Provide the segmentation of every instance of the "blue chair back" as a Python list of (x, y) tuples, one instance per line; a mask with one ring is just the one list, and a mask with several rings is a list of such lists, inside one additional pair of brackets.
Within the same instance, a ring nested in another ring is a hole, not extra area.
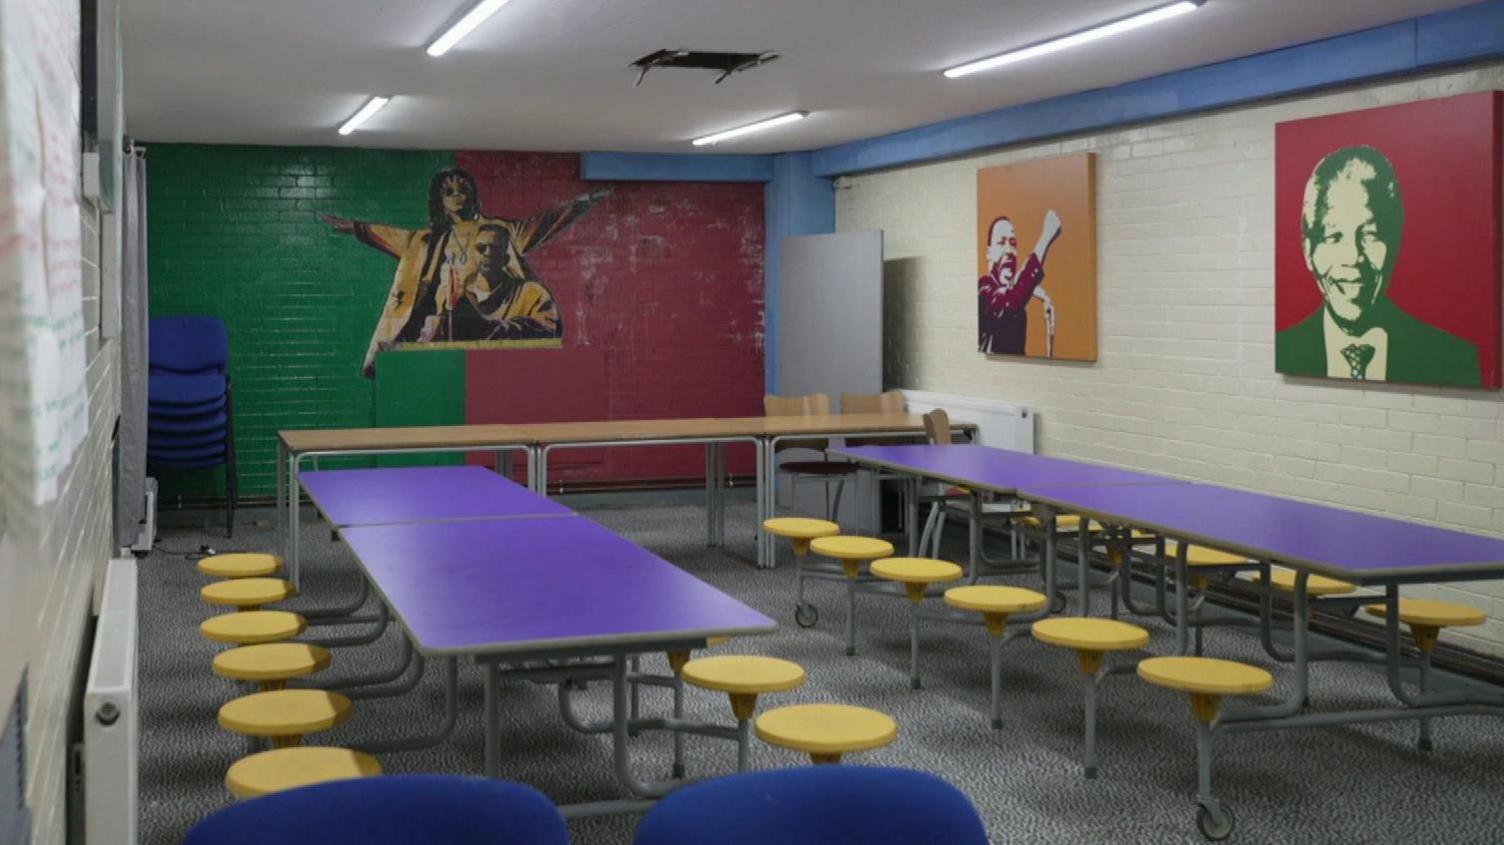
[(987, 834), (974, 808), (960, 791), (931, 774), (905, 769), (858, 766), (821, 765), (738, 774), (684, 787), (669, 794), (648, 813), (638, 827), (634, 845), (770, 845), (988, 845)]
[(224, 372), (228, 361), (228, 334), (224, 323), (218, 318), (207, 316), (171, 316), (151, 318), (148, 331), (149, 367), (153, 370), (166, 370), (183, 373)]
[(234, 804), (204, 819), (188, 833), (183, 845), (440, 845), (570, 845), (564, 821), (550, 799), (528, 786), (498, 780), (444, 775), (388, 775), (327, 783), (268, 795)]

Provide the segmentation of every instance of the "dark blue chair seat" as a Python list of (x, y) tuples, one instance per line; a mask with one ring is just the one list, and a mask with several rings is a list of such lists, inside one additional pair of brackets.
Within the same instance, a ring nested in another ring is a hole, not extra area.
[(496, 780), (442, 775), (387, 775), (315, 785), (247, 800), (214, 813), (190, 830), (182, 845), (419, 845), (570, 845), (563, 819), (548, 797), (525, 785)]
[(194, 375), (162, 372), (149, 375), (148, 386), (148, 403), (155, 406), (186, 406), (201, 405), (223, 397), (227, 390), (227, 378), (221, 373), (198, 374)]
[(149, 460), (179, 461), (186, 460), (196, 461), (218, 456), (222, 459), (226, 451), (224, 441), (213, 444), (171, 447), (167, 446), (158, 446), (149, 442), (147, 452)]
[(223, 396), (216, 400), (196, 405), (166, 405), (148, 404), (148, 414), (152, 417), (195, 417), (213, 413), (225, 409), (227, 404), (227, 399)]
[(197, 432), (166, 432), (153, 428), (148, 429), (148, 451), (158, 451), (203, 446), (214, 444), (224, 446), (228, 433), (225, 428), (219, 427)]
[(217, 430), (222, 431), (228, 426), (228, 417), (222, 409), (208, 414), (185, 416), (171, 416), (155, 415), (150, 417), (148, 423), (148, 433), (150, 437), (159, 434), (171, 435), (176, 434), (187, 434)]
[(215, 317), (191, 315), (185, 316), (158, 317), (151, 319), (148, 331), (148, 346), (149, 366), (153, 372), (166, 370), (182, 373), (225, 372), (228, 358), (228, 334), (224, 322)]
[(987, 834), (974, 808), (962, 793), (938, 777), (914, 770), (858, 766), (820, 765), (737, 774), (684, 787), (669, 794), (648, 813), (638, 827), (634, 845), (889, 845), (988, 845)]
[(227, 465), (226, 455), (222, 453), (211, 458), (195, 460), (187, 460), (165, 459), (148, 455), (148, 465), (153, 468), (180, 471), (210, 469)]

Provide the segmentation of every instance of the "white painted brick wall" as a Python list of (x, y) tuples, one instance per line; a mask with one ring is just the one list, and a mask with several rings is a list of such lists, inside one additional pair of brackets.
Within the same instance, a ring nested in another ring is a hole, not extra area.
[[(1504, 87), (1504, 62), (1477, 67), (1043, 143), (938, 163), (855, 176), (836, 194), (838, 230), (882, 229), (885, 234), (885, 383), (891, 387), (968, 394), (1037, 408), (1040, 453), (1099, 461), (1367, 510), (1504, 536), (1504, 398), (1497, 392), (1289, 380), (1273, 372), (1274, 125), (1279, 121)], [(1098, 153), (1099, 361), (1091, 365), (987, 359), (976, 351), (976, 169), (1082, 151)], [(1467, 601), (1491, 612), (1489, 625), (1446, 634), (1467, 645), (1504, 654), (1504, 581), (1406, 589), (1408, 594)]]

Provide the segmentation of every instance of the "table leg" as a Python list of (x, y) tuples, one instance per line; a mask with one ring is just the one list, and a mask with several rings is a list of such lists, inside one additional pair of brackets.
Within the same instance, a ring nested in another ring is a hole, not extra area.
[(908, 556), (918, 556), (919, 532), (919, 496), (920, 480), (916, 475), (906, 478), (907, 502), (906, 526), (908, 533)]
[[(983, 540), (982, 527), (983, 513), (980, 494), (972, 490), (968, 496), (969, 521), (968, 528), (968, 542), (969, 548), (967, 569), (968, 583), (974, 583), (980, 575), (980, 567), (981, 547)], [(943, 523), (936, 526), (935, 549), (941, 548), (939, 533), (943, 528)]]
[(484, 756), (486, 777), (495, 779), (499, 777), (499, 735), (500, 731), (499, 702), (499, 666), (495, 663), (489, 663), (485, 665), (484, 698), (485, 723), (484, 730)]
[(1077, 540), (1078, 552), (1078, 582), (1080, 613), (1081, 617), (1089, 617), (1091, 612), (1090, 576), (1089, 555), (1089, 520), (1083, 516), (1079, 519)]
[(1176, 651), (1177, 655), (1185, 655), (1189, 649), (1189, 611), (1188, 588), (1188, 567), (1187, 563), (1188, 543), (1181, 541), (1175, 561), (1175, 617)]
[(285, 556), (287, 551), (285, 541), (285, 530), (283, 509), (285, 501), (286, 489), (286, 478), (284, 474), (285, 470), (287, 454), (286, 443), (278, 436), (277, 449), (276, 478), (276, 486), (275, 525), (276, 529), (275, 540), (275, 554)]
[(715, 511), (714, 497), (715, 475), (714, 465), (715, 461), (714, 455), (715, 444), (708, 442), (705, 446), (705, 504), (706, 526), (706, 547), (715, 547), (714, 515)]
[(288, 464), (288, 557), (287, 564), (291, 582), (295, 588), (301, 588), (299, 547), (300, 529), (300, 485), (297, 473), (299, 459), (298, 455), (291, 455)]

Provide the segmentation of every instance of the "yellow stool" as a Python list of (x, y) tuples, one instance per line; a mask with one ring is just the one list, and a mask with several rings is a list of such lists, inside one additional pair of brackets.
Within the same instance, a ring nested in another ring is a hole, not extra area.
[(885, 714), (868, 708), (838, 704), (805, 704), (782, 707), (767, 712), (757, 718), (754, 730), (760, 739), (772, 745), (809, 754), (813, 764), (839, 763), (844, 754), (884, 747), (897, 736), (897, 726), (893, 719)]
[(197, 568), (201, 574), (222, 578), (248, 578), (272, 576), (281, 569), (281, 558), (275, 555), (262, 553), (230, 553), (208, 556), (198, 561)]
[[(1306, 594), (1313, 597), (1348, 594), (1354, 592), (1356, 588), (1354, 584), (1323, 576), (1312, 574), (1307, 577)], [(1276, 569), (1271, 571), (1268, 584), (1277, 589), (1287, 592), (1294, 592), (1297, 574), (1294, 570)]]
[(344, 748), (310, 746), (276, 749), (250, 755), (232, 764), (226, 773), (225, 786), (237, 799), (245, 799), (319, 783), (380, 775), (382, 770), (378, 761), (369, 755)]
[(1222, 698), (1229, 695), (1245, 695), (1265, 691), (1273, 685), (1273, 676), (1261, 668), (1233, 661), (1201, 657), (1156, 657), (1142, 660), (1137, 667), (1139, 677), (1151, 684), (1187, 693), (1196, 727), (1198, 766), (1198, 806), (1197, 825), (1203, 835), (1214, 842), (1227, 839), (1236, 824), (1231, 810), (1211, 795), (1211, 749), (1212, 725), (1218, 714)]
[[(1419, 689), (1422, 695), (1427, 694), (1433, 653), (1441, 630), (1447, 627), (1465, 627), (1481, 625), (1488, 619), (1483, 611), (1467, 605), (1433, 600), (1399, 598), (1398, 621), (1409, 626), (1414, 643), (1420, 654)], [(1418, 747), (1425, 752), (1433, 748), (1430, 719), (1421, 719)], [(1367, 613), (1387, 620), (1388, 608), (1386, 604), (1373, 604), (1364, 607)], [(1397, 638), (1397, 629), (1390, 632)]]
[(296, 590), (290, 582), (283, 579), (271, 578), (247, 577), (220, 581), (205, 585), (201, 590), (201, 599), (210, 604), (230, 606), (249, 611), (259, 609), (263, 605), (286, 599), (296, 595)]
[(258, 683), (261, 691), (273, 691), (285, 688), (287, 680), (308, 676), (330, 666), (331, 656), (327, 649), (316, 645), (283, 642), (245, 646), (221, 652), (214, 657), (213, 670), (217, 675), (234, 680)]
[(218, 716), (219, 723), (224, 729), (250, 736), (269, 738), (274, 748), (296, 747), (304, 735), (332, 728), (348, 719), (352, 701), (342, 694), (309, 689), (284, 690), (254, 693), (234, 699), (221, 706)]
[(848, 656), (855, 654), (855, 607), (856, 585), (861, 576), (861, 567), (865, 562), (894, 556), (894, 548), (891, 543), (878, 539), (854, 536), (829, 536), (812, 539), (811, 550), (820, 555), (837, 559), (840, 563), (846, 577), (848, 605), (847, 628), (847, 645), (846, 652)]
[[(1074, 514), (1061, 514), (1055, 518), (1055, 530), (1057, 534), (1079, 530), (1081, 522), (1081, 516)], [(1043, 530), (1044, 522), (1037, 516), (1032, 514), (1021, 517), (1020, 522), (1025, 526), (1034, 530)]]
[(764, 520), (763, 527), (767, 533), (790, 539), (796, 566), (796, 597), (795, 620), (800, 627), (812, 627), (818, 619), (818, 609), (804, 600), (804, 563), (812, 540), (822, 537), (837, 536), (841, 531), (836, 523), (825, 520), (796, 517), (780, 517)]
[(1086, 676), (1085, 695), (1085, 746), (1082, 771), (1087, 779), (1095, 778), (1097, 773), (1096, 734), (1097, 685), (1108, 672), (1104, 667), (1106, 653), (1139, 649), (1148, 643), (1149, 633), (1141, 627), (1116, 620), (1074, 617), (1045, 619), (1034, 623), (1030, 631), (1035, 638), (1045, 643), (1071, 649), (1075, 652), (1081, 672)]
[(964, 575), (962, 568), (954, 563), (930, 558), (896, 557), (880, 559), (872, 562), (869, 569), (874, 576), (886, 580), (902, 583), (910, 603), (911, 667), (911, 688), (918, 689), (922, 686), (918, 668), (919, 644), (919, 609), (930, 585), (958, 580)]
[(300, 615), (284, 611), (267, 611), (261, 610), (224, 614), (212, 617), (201, 623), (200, 630), (206, 638), (213, 641), (238, 645), (246, 645), (275, 642), (291, 639), (306, 630), (306, 620)]
[(695, 659), (683, 664), (679, 670), (684, 680), (696, 687), (728, 693), (733, 714), (737, 721), (738, 771), (746, 770), (749, 747), (749, 727), (759, 694), (786, 691), (801, 687), (806, 679), (806, 672), (796, 663), (772, 657), (727, 655)]
[(952, 588), (945, 592), (944, 600), (948, 605), (963, 610), (981, 612), (990, 638), (991, 688), (991, 725), (994, 730), (1002, 729), (1001, 708), (1001, 672), (1002, 658), (1001, 647), (1005, 640), (1006, 624), (1009, 616), (1020, 613), (1033, 613), (1044, 609), (1048, 603), (1046, 595), (1035, 591), (1014, 587), (987, 585), (972, 585)]

